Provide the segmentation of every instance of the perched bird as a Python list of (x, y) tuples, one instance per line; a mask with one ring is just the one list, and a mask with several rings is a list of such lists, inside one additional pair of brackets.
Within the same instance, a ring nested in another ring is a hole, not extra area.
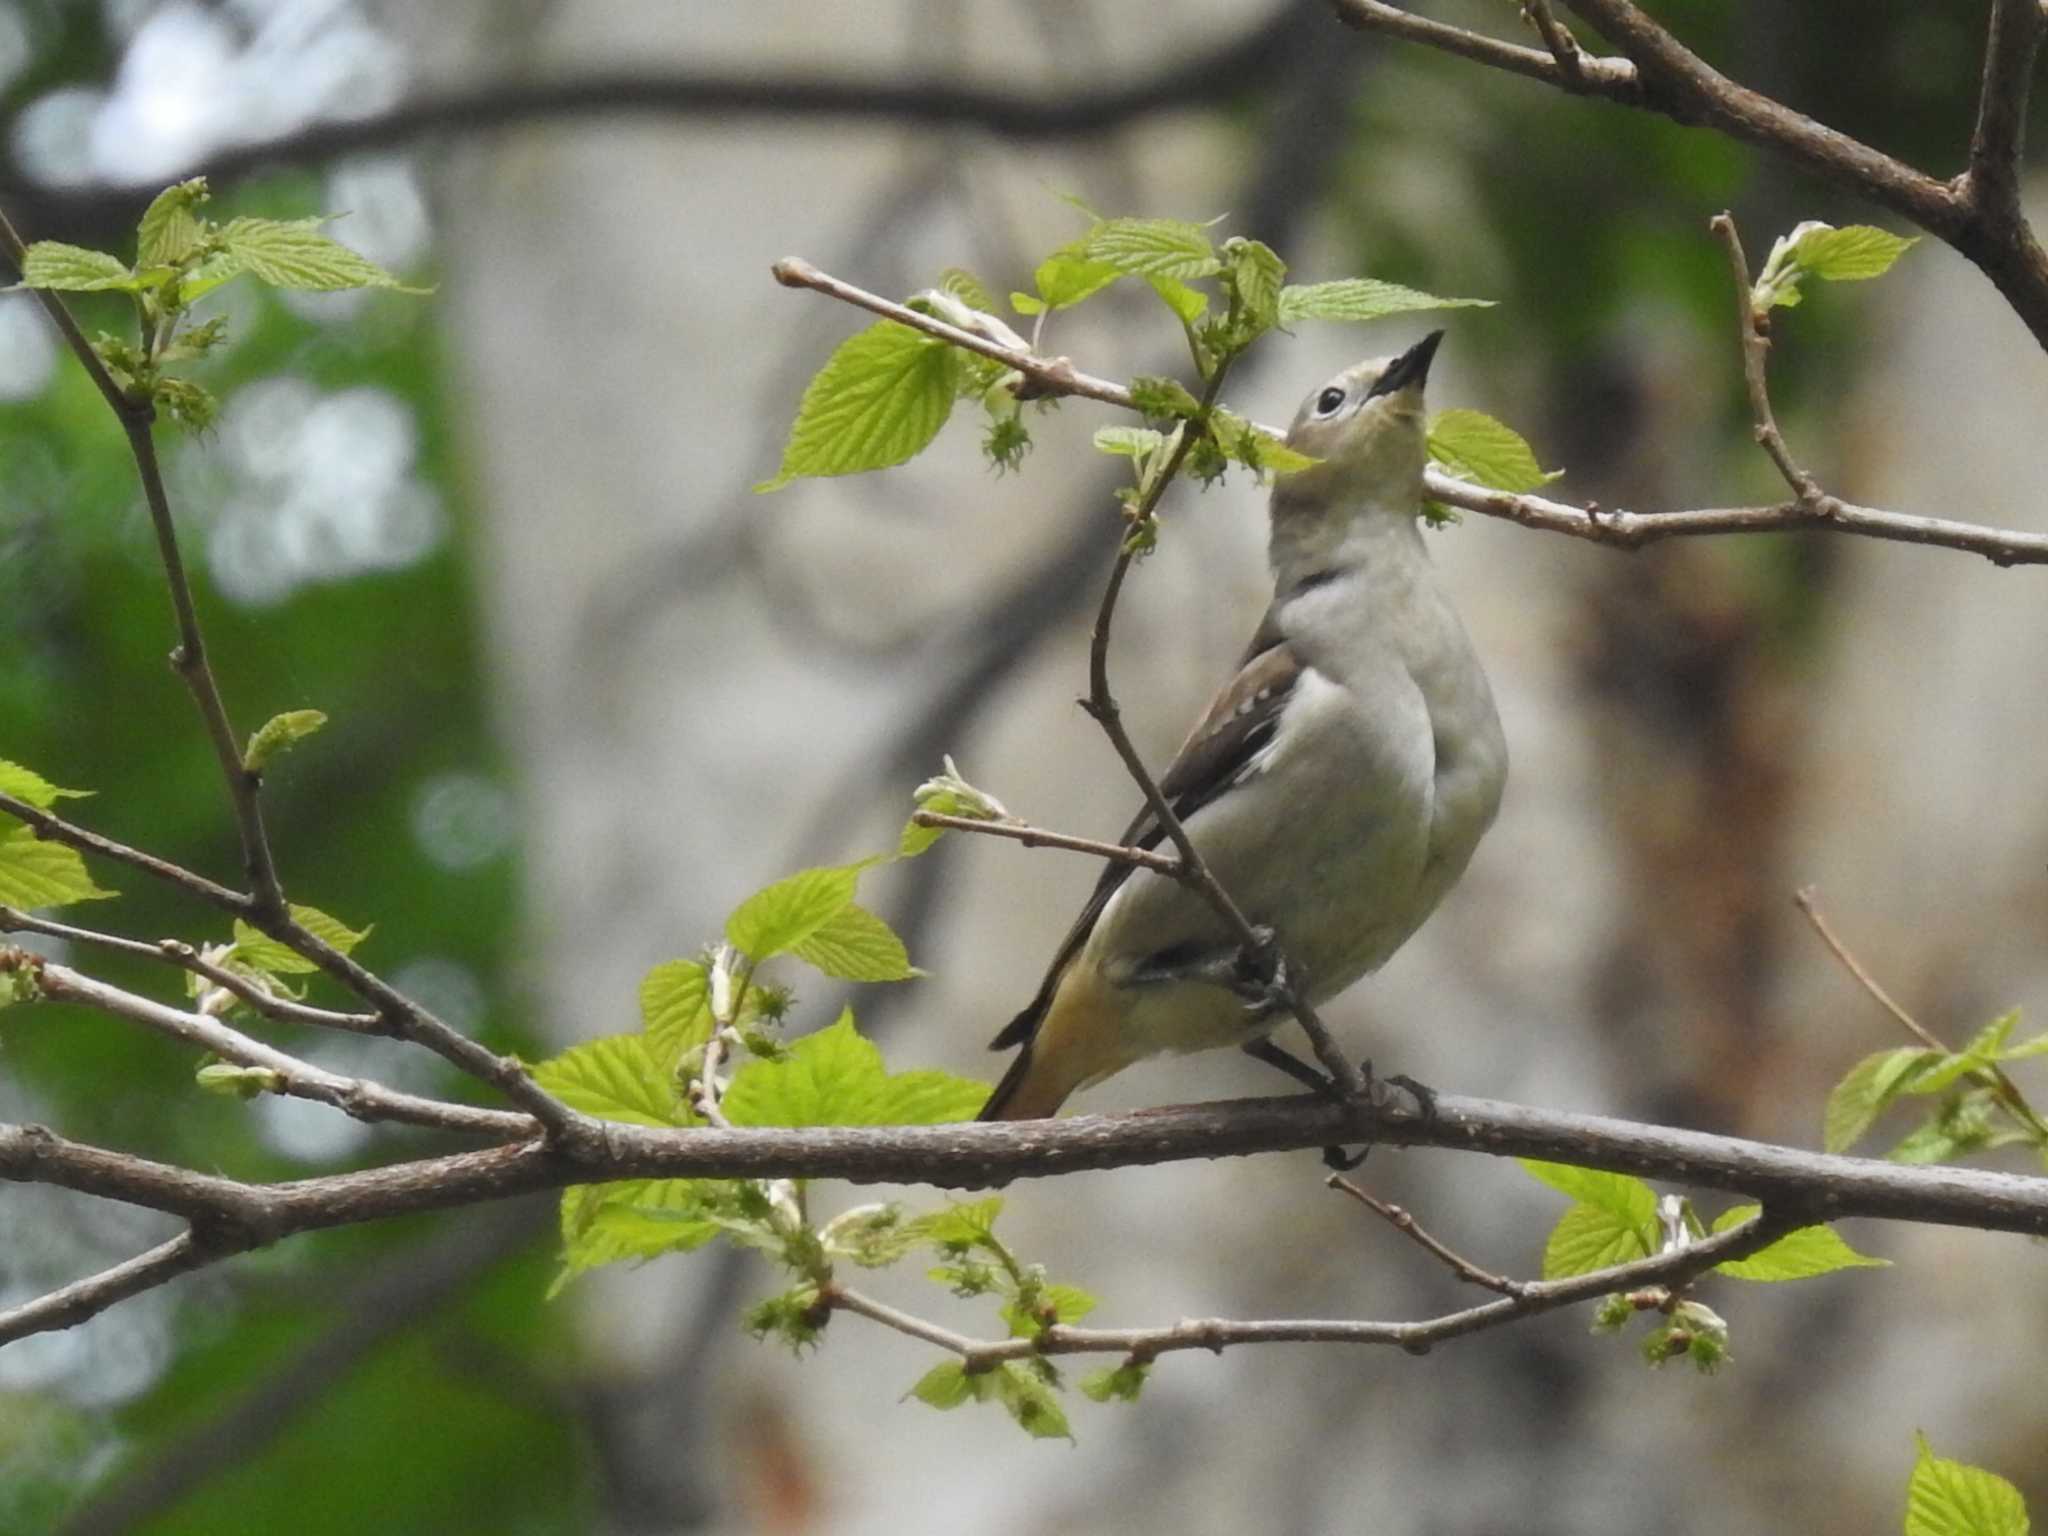
[[(1274, 598), (1237, 671), (1188, 738), (1159, 785), (1213, 873), (1251, 923), (1271, 929), (1311, 1003), (1331, 997), (1393, 956), (1459, 877), (1498, 809), (1507, 768), (1506, 746), (1487, 681), (1458, 616), (1437, 584), (1418, 523), (1427, 450), (1423, 391), (1440, 330), (1394, 358), (1357, 363), (1308, 395), (1287, 433), (1287, 445), (1321, 462), (1278, 479), (1269, 504)], [(1264, 1037), (1287, 1016), (1270, 986), (1261, 991), (1246, 975), (1239, 944), (1200, 893), (1158, 873), (1112, 863), (1060, 947), (1036, 996), (997, 1036), (991, 1048), (1021, 1047), (979, 1117), (1006, 1121), (1051, 1116), (1071, 1094), (1153, 1054), (1235, 1046), (1271, 1056)], [(1148, 809), (1128, 827), (1125, 844), (1154, 848), (1164, 833)]]

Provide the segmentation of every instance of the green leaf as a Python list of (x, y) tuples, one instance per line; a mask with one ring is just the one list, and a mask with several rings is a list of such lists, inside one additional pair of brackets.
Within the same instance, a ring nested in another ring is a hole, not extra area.
[(1980, 1029), (1963, 1048), (1963, 1053), (1978, 1058), (1986, 1063), (2009, 1059), (2016, 1053), (2008, 1048), (2008, 1039), (2020, 1022), (2021, 1012), (2016, 1008), (1996, 1017)]
[(203, 433), (210, 429), (218, 415), (220, 404), (218, 397), (204, 387), (190, 380), (170, 375), (159, 375), (151, 387), (151, 399), (161, 412), (169, 416), (182, 428), (191, 433)]
[[(1748, 1258), (1729, 1261), (1716, 1266), (1717, 1272), (1736, 1278), (1754, 1281), (1786, 1281), (1808, 1278), (1851, 1267), (1889, 1267), (1890, 1261), (1858, 1253), (1829, 1226), (1817, 1225), (1794, 1230)], [(1762, 1207), (1744, 1204), (1725, 1211), (1714, 1221), (1711, 1231), (1721, 1233), (1757, 1215)]]
[(1354, 278), (1309, 285), (1283, 287), (1278, 298), (1278, 322), (1286, 326), (1302, 320), (1367, 321), (1398, 313), (1465, 307), (1491, 307), (1494, 301), (1464, 298), (1444, 298), (1376, 279)]
[(1003, 1207), (1003, 1196), (989, 1196), (978, 1200), (953, 1202), (939, 1210), (918, 1218), (914, 1224), (921, 1238), (942, 1249), (966, 1250), (992, 1241), (994, 1224)]
[[(998, 799), (966, 780), (949, 754), (943, 757), (943, 772), (919, 785), (913, 793), (913, 804), (920, 810), (977, 820), (1007, 820), (1010, 814)], [(922, 826), (912, 820), (906, 824), (899, 842), (899, 857), (913, 857), (929, 848), (947, 829)]]
[(1824, 1149), (1830, 1153), (1841, 1153), (1861, 1138), (1896, 1095), (1904, 1073), (1932, 1053), (1908, 1046), (1871, 1054), (1860, 1060), (1831, 1090), (1824, 1111)]
[[(312, 974), (321, 968), (281, 942), (267, 936), (240, 918), (233, 924), (234, 958), (249, 966), (273, 975)], [(289, 909), (293, 920), (314, 936), (343, 954), (348, 954), (373, 931), (371, 926), (357, 932), (317, 908), (294, 903)]]
[(1559, 477), (1563, 471), (1544, 471), (1527, 442), (1508, 426), (1476, 410), (1454, 409), (1438, 413), (1430, 420), (1427, 452), (1450, 474), (1486, 487), (1518, 493), (1534, 490)]
[(1545, 1249), (1544, 1278), (1560, 1278), (1605, 1268), (1655, 1253), (1659, 1240), (1655, 1195), (1645, 1183), (1631, 1176), (1523, 1158), (1519, 1162), (1527, 1173), (1569, 1197), (1575, 1202), (1553, 1230)]
[(1091, 1373), (1078, 1382), (1079, 1389), (1091, 1399), (1099, 1403), (1137, 1401), (1149, 1375), (1151, 1364), (1128, 1361)]
[(1312, 467), (1321, 461), (1294, 449), (1234, 412), (1219, 408), (1212, 413), (1211, 425), (1218, 445), (1228, 460), (1244, 464), (1255, 473), (1273, 476), (1289, 474)]
[(0, 791), (42, 810), (48, 810), (59, 798), (89, 798), (94, 792), (59, 787), (26, 767), (0, 758)]
[(575, 1110), (609, 1120), (652, 1127), (672, 1127), (692, 1123), (694, 1117), (683, 1103), (671, 1072), (663, 1067), (645, 1034), (607, 1036), (583, 1042), (533, 1068), (534, 1079), (542, 1088)]
[(1988, 1471), (1935, 1456), (1924, 1435), (1918, 1435), (1918, 1456), (1909, 1483), (1904, 1536), (2028, 1536), (2029, 1521), (2022, 1497), (2012, 1483)]
[[(1000, 1309), (1013, 1337), (1034, 1337), (1048, 1324), (1070, 1324), (1088, 1315), (1098, 1304), (1097, 1298), (1080, 1288), (1065, 1284), (1046, 1284), (1036, 1287), (1032, 1295), (1033, 1304), (1029, 1310), (1014, 1301)], [(1049, 1320), (1043, 1314), (1047, 1308), (1054, 1314)]]
[(387, 288), (411, 294), (426, 294), (431, 289), (408, 286), (376, 263), (319, 231), (326, 218), (285, 221), (246, 217), (232, 220), (217, 231), (226, 259), (237, 268), (274, 287), (308, 291), (333, 291), (368, 287)]
[(1279, 303), (1287, 268), (1285, 262), (1269, 247), (1259, 241), (1242, 237), (1233, 237), (1224, 243), (1225, 278), (1235, 289), (1239, 302), (1239, 344), (1247, 342), (1279, 323)]
[(1208, 308), (1209, 297), (1206, 293), (1172, 277), (1154, 274), (1143, 279), (1185, 325), (1191, 325), (1200, 320)]
[(23, 281), (16, 287), (63, 291), (140, 290), (144, 281), (117, 258), (108, 253), (53, 241), (37, 241), (28, 246), (22, 263)]
[(1899, 237), (1872, 226), (1835, 227), (1821, 221), (1804, 221), (1775, 242), (1751, 292), (1751, 307), (1758, 316), (1775, 306), (1791, 307), (1801, 302), (1801, 282), (1809, 276), (1838, 281), (1871, 279), (1885, 273), (1919, 237)]
[(25, 909), (59, 906), (80, 901), (110, 898), (120, 893), (97, 887), (77, 850), (38, 838), (28, 826), (13, 826), (0, 833), (0, 902)]
[(830, 1258), (843, 1259), (865, 1268), (878, 1268), (893, 1264), (921, 1245), (923, 1238), (917, 1224), (907, 1219), (901, 1205), (893, 1201), (856, 1206), (835, 1216), (818, 1231), (823, 1252)]
[(734, 1074), (723, 1100), (724, 1111), (734, 1124), (760, 1126), (934, 1124), (972, 1119), (986, 1099), (987, 1086), (934, 1070), (887, 1074), (878, 1048), (856, 1032), (849, 1009), (832, 1025), (793, 1043), (782, 1059), (751, 1061)]
[(644, 975), (639, 992), (642, 1026), (653, 1062), (663, 1073), (673, 1073), (684, 1054), (708, 1042), (715, 1024), (709, 1006), (707, 967), (698, 962), (678, 960), (656, 965)]
[(882, 919), (858, 905), (847, 904), (808, 937), (790, 946), (789, 953), (830, 977), (857, 982), (902, 981), (923, 974), (910, 964), (904, 944)]
[(1133, 378), (1129, 386), (1135, 407), (1148, 419), (1189, 419), (1200, 413), (1200, 402), (1185, 386), (1170, 377), (1141, 375)]
[[(1014, 1361), (1005, 1361), (987, 1374), (988, 1394), (1007, 1409), (1015, 1422), (1034, 1438), (1073, 1438), (1066, 1416), (1052, 1385), (1032, 1364)], [(1049, 1362), (1038, 1362), (1042, 1369), (1050, 1370)]]
[(773, 1336), (800, 1356), (804, 1348), (815, 1348), (831, 1315), (829, 1307), (821, 1307), (816, 1284), (806, 1283), (755, 1305), (746, 1315), (744, 1326), (758, 1340)]
[(817, 867), (803, 870), (775, 882), (748, 897), (729, 916), (724, 927), (728, 942), (758, 962), (790, 949), (813, 935), (853, 902), (859, 874), (874, 862), (871, 858), (850, 865)]
[(137, 263), (139, 267), (175, 266), (191, 255), (204, 236), (204, 227), (194, 210), (210, 198), (205, 177), (195, 177), (169, 186), (153, 200), (139, 222)]
[(1202, 227), (1181, 220), (1121, 218), (1099, 222), (1082, 243), (1082, 253), (1089, 260), (1108, 266), (1118, 273), (1136, 276), (1160, 276), (1181, 279), (1207, 276), (1222, 271), (1222, 264)]
[(974, 309), (990, 314), (996, 313), (997, 304), (989, 290), (971, 273), (960, 267), (948, 267), (940, 275), (938, 287)]
[(272, 717), (252, 735), (244, 756), (244, 767), (251, 774), (261, 773), (271, 758), (320, 730), (327, 722), (328, 717), (320, 710), (304, 709), (281, 713)]
[(199, 1067), (195, 1075), (196, 1084), (202, 1091), (249, 1100), (266, 1093), (281, 1092), (283, 1085), (283, 1076), (272, 1068), (239, 1065), (215, 1060)]
[(1582, 1203), (1569, 1208), (1553, 1229), (1546, 1243), (1542, 1272), (1544, 1280), (1557, 1279), (1589, 1273), (1648, 1256), (1655, 1249), (1647, 1243), (1641, 1230), (1610, 1211)]
[(1900, 237), (1874, 226), (1852, 226), (1833, 228), (1818, 223), (1800, 226), (1792, 245), (1793, 257), (1806, 274), (1833, 281), (1869, 280), (1885, 274), (1920, 237)]
[(647, 1259), (669, 1252), (696, 1249), (720, 1234), (719, 1225), (701, 1215), (708, 1202), (716, 1203), (718, 1188), (708, 1180), (660, 1179), (572, 1187), (564, 1192), (560, 1212), (565, 1266), (549, 1290), (550, 1297), (581, 1272), (616, 1262)]
[(960, 1360), (943, 1361), (931, 1369), (917, 1382), (908, 1395), (937, 1409), (945, 1410), (959, 1406), (975, 1396), (973, 1385)]
[(1990, 1088), (1976, 1088), (1944, 1101), (1926, 1122), (1902, 1139), (1887, 1154), (1892, 1161), (1911, 1164), (1941, 1163), (1988, 1146), (1992, 1139), (1995, 1099)]
[(1100, 452), (1141, 460), (1156, 452), (1166, 441), (1166, 435), (1153, 429), (1112, 425), (1097, 428), (1093, 436), (1093, 444)]
[(1118, 267), (1084, 255), (1081, 241), (1057, 250), (1034, 270), (1036, 299), (1012, 293), (1012, 304), (1020, 313), (1034, 314), (1071, 307), (1087, 299), (1116, 281), (1123, 274)]
[(799, 477), (846, 475), (901, 464), (926, 448), (949, 417), (957, 391), (959, 356), (950, 345), (891, 321), (883, 321), (853, 336), (837, 348), (805, 390), (775, 478), (755, 485), (757, 493), (777, 490)]

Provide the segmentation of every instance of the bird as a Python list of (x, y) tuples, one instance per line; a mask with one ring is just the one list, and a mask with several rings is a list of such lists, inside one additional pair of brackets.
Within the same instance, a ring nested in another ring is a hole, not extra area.
[[(1239, 941), (1200, 892), (1162, 872), (1111, 862), (1056, 953), (1034, 998), (995, 1036), (991, 1050), (1018, 1049), (978, 1117), (988, 1121), (1050, 1118), (1070, 1096), (1149, 1056), (1235, 1046), (1310, 1078), (1314, 1073), (1266, 1039), (1287, 1015), (1288, 986), (1318, 1004), (1384, 964), (1421, 925), (1461, 875), (1502, 802), (1508, 750), (1488, 680), (1457, 613), (1439, 584), (1419, 526), (1428, 443), (1423, 390), (1443, 332), (1437, 330), (1396, 356), (1357, 362), (1308, 394), (1286, 434), (1286, 446), (1317, 461), (1274, 479), (1268, 552), (1275, 594), (1233, 677), (1197, 723), (1158, 785), (1204, 862), (1261, 936), (1269, 933), (1290, 972), (1260, 984)], [(1124, 832), (1125, 846), (1157, 848), (1165, 831), (1148, 808)]]

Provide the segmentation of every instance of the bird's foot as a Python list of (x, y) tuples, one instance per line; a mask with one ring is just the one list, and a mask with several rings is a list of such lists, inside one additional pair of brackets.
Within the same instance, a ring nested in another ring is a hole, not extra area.
[(1246, 1013), (1255, 1019), (1264, 1019), (1291, 1011), (1295, 1005), (1298, 968), (1292, 969), (1277, 946), (1273, 928), (1261, 925), (1252, 929), (1256, 943), (1239, 948), (1232, 959), (1229, 974), (1223, 984), (1244, 1002)]

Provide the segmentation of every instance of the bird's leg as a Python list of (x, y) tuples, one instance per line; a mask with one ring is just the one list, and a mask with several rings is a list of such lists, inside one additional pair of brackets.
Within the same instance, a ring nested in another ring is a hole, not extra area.
[(1280, 1047), (1269, 1038), (1261, 1036), (1244, 1044), (1241, 1048), (1245, 1054), (1279, 1070), (1299, 1084), (1322, 1096), (1338, 1097), (1337, 1087), (1328, 1076)]

